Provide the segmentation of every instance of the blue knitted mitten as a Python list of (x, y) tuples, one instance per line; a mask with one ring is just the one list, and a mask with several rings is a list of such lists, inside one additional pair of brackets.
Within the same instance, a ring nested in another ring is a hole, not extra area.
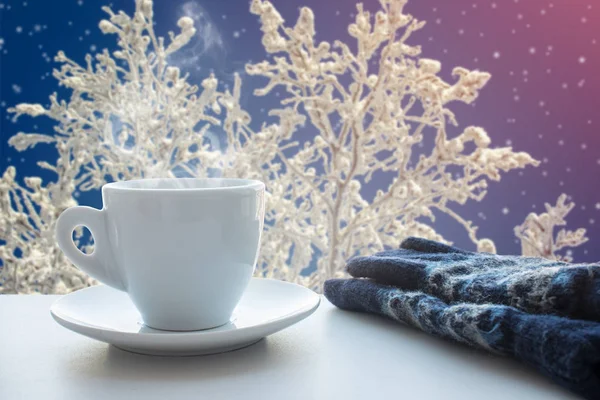
[(347, 271), (354, 277), (370, 278), (381, 283), (395, 286), (407, 290), (418, 290), (437, 297), (447, 303), (500, 304), (510, 306), (529, 313), (552, 314), (573, 318), (600, 321), (600, 264), (572, 264), (533, 257), (503, 256), (486, 253), (474, 253), (425, 239), (407, 238), (398, 249), (382, 252), (371, 256), (357, 257), (347, 261)]

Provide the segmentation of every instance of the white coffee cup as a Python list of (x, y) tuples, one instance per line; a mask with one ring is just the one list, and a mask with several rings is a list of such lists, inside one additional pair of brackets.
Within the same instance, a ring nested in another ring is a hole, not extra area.
[[(126, 181), (107, 184), (102, 188), (103, 210), (80, 206), (67, 209), (60, 216), (56, 225), (56, 234), (59, 247), (78, 268), (105, 284), (128, 293), (147, 326), (157, 329), (183, 331), (209, 329), (227, 323), (247, 286), (255, 269), (264, 217), (264, 184), (259, 181), (239, 179), (185, 179), (153, 179)], [(94, 238), (94, 252), (88, 255), (77, 249), (72, 240), (72, 232), (78, 226), (87, 226)]]

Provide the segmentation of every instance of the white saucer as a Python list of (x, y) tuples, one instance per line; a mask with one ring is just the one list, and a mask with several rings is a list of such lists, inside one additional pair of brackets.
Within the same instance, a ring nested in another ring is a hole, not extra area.
[(223, 326), (208, 330), (188, 332), (175, 332), (155, 330), (144, 325), (139, 314), (126, 293), (104, 286), (90, 287), (64, 296), (53, 304), (50, 311), (54, 319), (61, 325), (73, 331), (94, 339), (114, 345), (124, 350), (143, 354), (173, 356), (184, 356), (214, 354), (239, 349), (250, 345), (269, 335), (281, 330), (302, 320), (314, 312), (320, 303), (320, 297), (311, 290), (295, 284), (270, 279), (252, 278), (250, 283), (232, 318), (231, 322)]

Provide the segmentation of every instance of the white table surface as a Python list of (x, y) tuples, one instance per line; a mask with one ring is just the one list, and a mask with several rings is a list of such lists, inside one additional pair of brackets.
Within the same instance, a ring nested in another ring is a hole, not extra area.
[(85, 399), (96, 400), (141, 399), (261, 399), (323, 399), (340, 400), (360, 399), (445, 400), (486, 399), (537, 400), (578, 399), (527, 367), (509, 359), (492, 356), (463, 346), (446, 342), (382, 318), (338, 310), (325, 300), (311, 317), (248, 348), (220, 355), (180, 358), (157, 357), (132, 354), (74, 333), (54, 323), (48, 309), (57, 296), (26, 296), (0, 295), (0, 400), (37, 399)]

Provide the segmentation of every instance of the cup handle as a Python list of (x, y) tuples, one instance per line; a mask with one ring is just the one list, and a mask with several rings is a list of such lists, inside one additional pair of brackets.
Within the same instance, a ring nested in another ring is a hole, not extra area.
[[(112, 251), (111, 251), (106, 230), (105, 211), (83, 206), (77, 206), (66, 209), (59, 217), (56, 223), (56, 236), (58, 245), (69, 260), (81, 270), (90, 276), (109, 286), (122, 291), (126, 291), (126, 285), (112, 256)], [(80, 225), (88, 228), (91, 232), (94, 238), (94, 250), (92, 254), (86, 254), (80, 251), (75, 245), (72, 239), (73, 230)]]

